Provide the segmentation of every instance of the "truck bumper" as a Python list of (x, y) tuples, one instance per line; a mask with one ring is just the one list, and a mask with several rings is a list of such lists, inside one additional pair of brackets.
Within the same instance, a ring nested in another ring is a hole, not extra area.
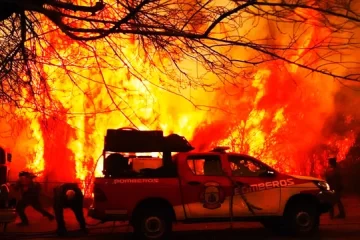
[(329, 210), (333, 207), (336, 202), (336, 195), (334, 191), (322, 191), (318, 193), (317, 196), (318, 199), (320, 204), (320, 212), (323, 213), (329, 212)]
[(109, 213), (102, 211), (100, 211), (92, 207), (90, 207), (88, 211), (88, 216), (94, 219), (100, 220), (105, 222), (106, 221), (125, 221), (129, 220), (129, 218), (127, 214), (115, 213)]

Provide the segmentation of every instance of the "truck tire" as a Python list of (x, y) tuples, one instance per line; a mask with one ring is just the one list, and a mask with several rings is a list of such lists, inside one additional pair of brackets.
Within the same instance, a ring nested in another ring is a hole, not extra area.
[(157, 240), (170, 239), (169, 237), (172, 231), (172, 220), (170, 215), (166, 209), (147, 209), (139, 213), (139, 215), (135, 217), (133, 224), (134, 230), (134, 239), (148, 239)]
[(318, 232), (319, 228), (320, 219), (320, 215), (317, 208), (315, 203), (307, 202), (309, 203), (302, 203), (298, 201), (290, 206), (287, 210), (284, 217), (285, 217), (286, 224), (288, 229), (291, 234), (299, 236), (308, 236)]

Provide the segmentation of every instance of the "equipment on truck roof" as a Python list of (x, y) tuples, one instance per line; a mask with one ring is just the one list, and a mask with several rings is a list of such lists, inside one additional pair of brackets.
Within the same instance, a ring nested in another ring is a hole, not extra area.
[[(104, 146), (104, 152), (103, 173), (106, 178), (117, 178), (126, 177), (128, 178), (150, 176), (158, 176), (169, 177), (176, 176), (177, 172), (171, 156), (171, 152), (188, 152), (194, 149), (185, 138), (176, 134), (171, 134), (168, 136), (164, 136), (162, 131), (143, 131), (131, 128), (121, 128), (119, 129), (108, 129), (105, 137)], [(154, 160), (154, 164), (146, 164), (138, 169), (134, 169), (133, 162), (142, 157), (136, 155), (135, 153), (149, 153), (152, 152), (162, 152), (162, 158), (153, 158), (150, 156), (147, 157), (147, 161), (143, 161), (144, 163)], [(106, 156), (106, 152), (114, 152), (108, 156)], [(163, 163), (159, 165), (159, 159)]]
[(194, 149), (188, 141), (183, 137), (176, 134), (171, 134), (168, 136), (164, 136), (162, 131), (157, 130), (153, 131), (142, 131), (130, 128), (122, 128), (118, 129), (108, 129), (105, 138), (104, 151), (119, 152), (182, 152), (186, 152), (190, 151)]

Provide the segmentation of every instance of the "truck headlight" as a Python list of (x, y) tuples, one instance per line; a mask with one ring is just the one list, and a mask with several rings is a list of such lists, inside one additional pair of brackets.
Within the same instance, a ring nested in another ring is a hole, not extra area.
[(317, 185), (321, 190), (330, 191), (330, 187), (328, 183), (324, 181), (319, 181), (318, 180)]

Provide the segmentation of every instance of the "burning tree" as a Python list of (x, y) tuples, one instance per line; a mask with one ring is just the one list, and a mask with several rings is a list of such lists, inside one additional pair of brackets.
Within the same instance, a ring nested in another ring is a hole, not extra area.
[[(32, 77), (42, 73), (37, 67), (38, 62), (48, 64), (45, 59), (36, 58), (45, 46), (52, 49), (55, 56), (57, 47), (46, 41), (46, 35), (59, 29), (67, 36), (67, 43), (74, 41), (94, 41), (101, 39), (126, 66), (132, 74), (138, 74), (125, 60), (126, 56), (116, 44), (115, 38), (133, 38), (143, 49), (143, 54), (151, 60), (153, 54), (168, 58), (185, 77), (191, 77), (179, 64), (182, 55), (188, 56), (196, 60), (208, 71), (227, 81), (231, 78), (236, 78), (240, 74), (252, 73), (254, 65), (259, 65), (272, 61), (306, 69), (311, 73), (318, 73), (341, 79), (357, 81), (359, 76), (353, 69), (358, 63), (341, 57), (347, 51), (351, 51), (358, 48), (357, 36), (352, 31), (358, 27), (359, 22), (358, 7), (354, 1), (308, 1), (302, 0), (276, 1), (263, 0), (205, 1), (169, 1), (153, 0), (131, 1), (87, 1), (35, 0), (30, 1), (20, 0), (1, 0), (3, 8), (0, 13), (2, 36), (1, 72), (2, 96), (4, 100), (17, 100), (23, 87), (30, 89), (32, 94), (42, 94), (33, 88), (45, 81), (45, 77), (36, 80)], [(314, 26), (323, 34), (310, 45), (304, 39)], [(195, 86), (212, 87), (198, 80), (185, 83)], [(248, 54), (239, 56), (230, 53), (241, 48), (245, 49)], [(263, 36), (256, 29), (269, 27), (269, 33)], [(275, 38), (280, 32), (283, 44), (274, 44)], [(322, 56), (316, 62), (309, 55)], [(43, 26), (50, 24), (47, 20), (51, 20), (51, 27)], [(248, 31), (241, 32), (242, 28)], [(67, 67), (64, 62), (62, 67)]]
[[(44, 152), (48, 147), (44, 124), (48, 120), (57, 121), (69, 127), (58, 127), (59, 133), (66, 128), (64, 142), (50, 145), (60, 151), (71, 149), (75, 164), (77, 178), (85, 179), (101, 151), (102, 136), (106, 128), (127, 125), (156, 128), (177, 132), (191, 138), (196, 146), (206, 146), (227, 141), (230, 135), (237, 132), (234, 148), (258, 154), (267, 161), (274, 164), (277, 157), (290, 158), (295, 162), (302, 158), (302, 154), (322, 141), (319, 137), (327, 118), (334, 112), (333, 93), (339, 90), (339, 86), (327, 80), (333, 79), (357, 82), (359, 78), (357, 55), (359, 43), (356, 30), (359, 26), (359, 7), (354, 1), (322, 0), (212, 0), (168, 1), (164, 0), (72, 1), (50, 0), (0, 0), (3, 6), (0, 15), (1, 43), (0, 90), (1, 102), (8, 103), (2, 113), (11, 111), (9, 116), (27, 120), (33, 138), (39, 140), (33, 149), (36, 154), (30, 165), (40, 171), (44, 169)], [(295, 150), (297, 156), (282, 154)], [(191, 112), (191, 106), (204, 111)]]

